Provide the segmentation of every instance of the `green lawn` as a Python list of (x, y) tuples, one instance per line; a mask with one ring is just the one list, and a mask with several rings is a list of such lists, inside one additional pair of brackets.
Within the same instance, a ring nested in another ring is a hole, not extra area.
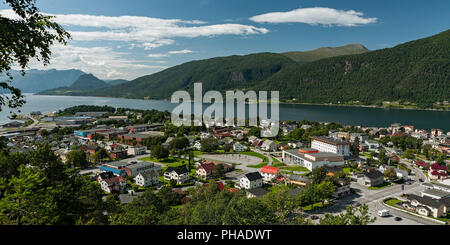
[(308, 211), (315, 210), (329, 206), (333, 205), (333, 203), (328, 203), (324, 205), (323, 206), (321, 202), (319, 202), (312, 205), (308, 205), (300, 207), (305, 211)]
[(280, 169), (284, 170), (293, 171), (297, 171), (301, 172), (306, 171), (310, 172), (309, 171), (306, 167), (300, 166), (283, 166), (285, 167), (280, 167)]
[(376, 186), (370, 187), (367, 189), (372, 190), (378, 190), (392, 185), (392, 184), (388, 182), (384, 182), (383, 184)]
[(247, 165), (247, 167), (254, 168), (262, 168), (262, 167), (267, 165), (267, 163), (263, 162), (262, 163), (255, 165)]
[(396, 204), (402, 202), (404, 202), (398, 199), (393, 198), (389, 198), (389, 199), (384, 200), (384, 204), (385, 203), (391, 206), (396, 207)]

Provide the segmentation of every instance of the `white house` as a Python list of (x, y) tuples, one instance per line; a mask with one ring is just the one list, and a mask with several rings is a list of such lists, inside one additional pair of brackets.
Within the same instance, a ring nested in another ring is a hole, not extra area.
[(261, 149), (265, 150), (266, 151), (276, 151), (277, 149), (277, 144), (273, 141), (269, 140), (265, 140), (267, 141), (264, 141), (261, 147)]
[(375, 150), (379, 148), (380, 147), (379, 143), (373, 140), (365, 140), (365, 142), (364, 142), (367, 146), (369, 150)]
[(186, 183), (189, 179), (189, 173), (187, 169), (183, 167), (179, 167), (175, 168), (171, 167), (168, 167), (165, 172), (164, 175), (164, 179), (169, 181), (172, 180), (172, 179), (177, 181), (177, 184), (181, 184)]
[(242, 152), (246, 150), (246, 146), (245, 146), (242, 144), (238, 142), (237, 141), (234, 145), (233, 143), (233, 150), (236, 152)]
[(240, 182), (240, 187), (244, 189), (252, 189), (260, 187), (262, 187), (263, 183), (263, 179), (262, 175), (258, 172), (251, 172), (253, 173), (248, 173), (241, 177)]
[(159, 178), (158, 180), (159, 175), (157, 171), (155, 170), (150, 170), (148, 171), (142, 172), (138, 174), (135, 178), (135, 183), (140, 186), (145, 187), (151, 186), (155, 185), (159, 183)]

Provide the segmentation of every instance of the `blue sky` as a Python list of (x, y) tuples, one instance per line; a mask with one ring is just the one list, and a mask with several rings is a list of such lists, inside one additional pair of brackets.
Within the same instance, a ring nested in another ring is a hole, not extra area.
[[(47, 68), (66, 69), (75, 68), (92, 73), (102, 79), (112, 79), (119, 78), (132, 79), (192, 60), (231, 55), (264, 52), (277, 52), (309, 50), (325, 46), (339, 46), (351, 43), (360, 43), (372, 50), (391, 47), (404, 42), (433, 35), (450, 28), (450, 1), (444, 0), (420, 1), (416, 0), (376, 1), (346, 0), (279, 0), (177, 0), (153, 1), (79, 0), (75, 1), (59, 0), (38, 0), (37, 5), (41, 12), (57, 16), (56, 21), (61, 23), (74, 37), (66, 47), (53, 47), (54, 58)], [(2, 16), (13, 18), (6, 5), (0, 5)], [(33, 62), (29, 68), (44, 69), (38, 62)]]

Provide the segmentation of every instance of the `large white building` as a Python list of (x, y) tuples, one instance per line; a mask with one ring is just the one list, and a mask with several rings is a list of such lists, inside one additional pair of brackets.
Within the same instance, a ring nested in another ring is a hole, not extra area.
[(294, 149), (292, 150), (283, 150), (282, 155), (282, 159), (284, 163), (294, 165), (294, 164), (302, 166), (306, 168), (311, 171), (315, 168), (323, 166), (345, 166), (344, 156), (329, 152), (320, 152), (315, 149)]
[(350, 142), (342, 140), (324, 136), (311, 136), (311, 148), (313, 148), (320, 151), (321, 152), (325, 152), (334, 153), (343, 156), (349, 156), (350, 154)]

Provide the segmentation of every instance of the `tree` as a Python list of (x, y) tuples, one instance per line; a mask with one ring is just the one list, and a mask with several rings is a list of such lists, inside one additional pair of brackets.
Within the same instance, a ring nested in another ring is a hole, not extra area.
[(367, 225), (371, 223), (375, 222), (376, 218), (371, 218), (371, 217), (368, 211), (368, 204), (363, 204), (357, 208), (355, 208), (351, 205), (347, 206), (346, 211), (347, 212), (336, 215), (333, 215), (329, 213), (326, 213), (324, 218), (321, 219), (319, 224), (322, 225)]
[(3, 92), (0, 96), (0, 110), (6, 105), (10, 108), (17, 108), (23, 105), (25, 102), (20, 90), (9, 84), (14, 79), (10, 72), (12, 65), (17, 64), (21, 67), (23, 76), (30, 60), (31, 59), (37, 59), (45, 65), (49, 64), (51, 54), (50, 47), (56, 42), (61, 43), (65, 45), (70, 36), (61, 26), (56, 23), (51, 21), (52, 17), (41, 14), (35, 5), (35, 0), (4, 0), (20, 18), (15, 18), (11, 19), (0, 16), (0, 50), (0, 73), (5, 73), (9, 79), (4, 82), (0, 82), (0, 87), (5, 90), (10, 92), (13, 96), (6, 97)]
[(310, 176), (311, 179), (313, 184), (319, 184), (325, 179), (327, 175), (327, 171), (325, 167), (323, 166), (315, 168), (314, 168), (311, 173)]
[(261, 128), (257, 127), (252, 127), (248, 132), (247, 134), (250, 138), (250, 136), (260, 137), (261, 133)]
[(360, 141), (359, 137), (355, 137), (355, 139), (352, 145), (351, 146), (351, 151), (354, 156), (359, 156), (359, 151), (360, 153), (359, 149), (360, 145)]
[(213, 138), (207, 138), (200, 141), (201, 145), (201, 149), (199, 149), (203, 152), (215, 152), (218, 148), (219, 147), (218, 140)]
[(93, 156), (94, 162), (99, 163), (97, 162), (101, 162), (104, 158), (108, 157), (108, 153), (107, 152), (104, 148), (100, 148)]
[(378, 158), (380, 165), (386, 165), (388, 163), (389, 159), (386, 154), (386, 150), (384, 149), (382, 149), (379, 151)]
[(397, 176), (396, 172), (394, 168), (388, 168), (384, 171), (384, 175), (388, 180), (392, 180), (391, 181), (396, 179), (397, 177)]
[(69, 152), (66, 157), (66, 164), (67, 164), (72, 167), (79, 167), (83, 168), (87, 166), (88, 166), (89, 162), (88, 162), (86, 154), (83, 150), (79, 149), (74, 149)]
[(414, 157), (414, 153), (412, 149), (406, 149), (404, 152), (403, 156), (408, 159), (414, 159), (415, 155)]
[(318, 184), (317, 188), (322, 202), (322, 205), (324, 205), (325, 200), (331, 197), (333, 197), (332, 196), (336, 190), (336, 187), (332, 182), (328, 181), (323, 181), (322, 183)]
[(222, 164), (217, 164), (214, 168), (214, 172), (216, 177), (221, 178), (225, 176), (225, 172), (224, 165)]
[(168, 157), (169, 155), (169, 151), (161, 145), (155, 145), (150, 148), (151, 152), (151, 156), (154, 158), (159, 159), (164, 159)]

